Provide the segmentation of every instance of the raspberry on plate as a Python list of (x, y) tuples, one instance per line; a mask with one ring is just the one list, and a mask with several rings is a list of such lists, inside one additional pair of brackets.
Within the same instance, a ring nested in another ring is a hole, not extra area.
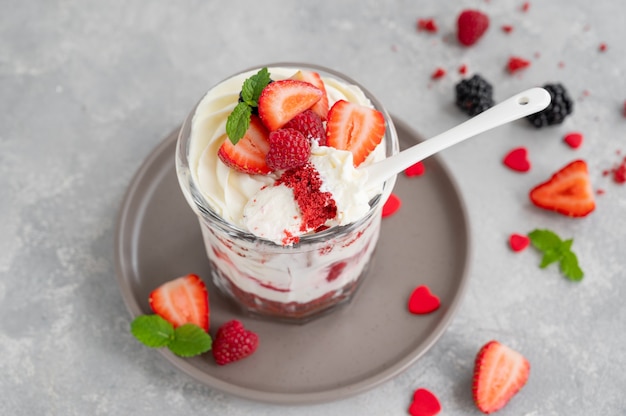
[(255, 352), (258, 346), (259, 340), (257, 334), (249, 330), (245, 329), (244, 325), (238, 320), (231, 320), (222, 325), (218, 330), (212, 348), (212, 352), (216, 362), (219, 365), (225, 365), (240, 360), (249, 356)]

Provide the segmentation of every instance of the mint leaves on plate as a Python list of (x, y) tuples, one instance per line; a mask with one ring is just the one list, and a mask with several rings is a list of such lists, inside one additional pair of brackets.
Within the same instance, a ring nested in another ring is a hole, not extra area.
[(245, 134), (248, 129), (253, 108), (258, 107), (258, 101), (262, 91), (271, 81), (269, 72), (267, 68), (263, 68), (254, 75), (244, 81), (240, 96), (240, 101), (228, 117), (226, 124), (226, 133), (233, 144), (236, 144)]
[(583, 279), (584, 274), (578, 263), (577, 255), (571, 249), (573, 243), (573, 239), (569, 239), (564, 241), (555, 233), (546, 229), (536, 229), (528, 234), (533, 246), (543, 253), (543, 256), (540, 264), (540, 268), (545, 268), (553, 263), (558, 262), (562, 273), (569, 279), (573, 281), (579, 281)]
[(212, 339), (210, 335), (197, 325), (193, 324), (185, 324), (176, 328), (170, 323), (160, 316), (156, 315), (141, 315), (134, 319), (131, 324), (131, 333), (141, 342), (146, 346), (154, 348), (167, 347), (175, 354), (182, 357), (189, 357), (201, 354), (208, 351), (212, 348)]

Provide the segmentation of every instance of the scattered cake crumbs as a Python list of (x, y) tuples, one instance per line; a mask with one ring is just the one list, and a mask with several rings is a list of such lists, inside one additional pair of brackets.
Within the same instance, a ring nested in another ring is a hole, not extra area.
[(510, 74), (512, 74), (530, 66), (531, 62), (530, 61), (520, 57), (516, 56), (511, 56), (508, 61), (507, 65), (507, 69)]
[(437, 33), (438, 29), (437, 25), (434, 19), (430, 18), (426, 19), (419, 18), (421, 19), (417, 19), (417, 30), (420, 31), (424, 31), (432, 33)]
[(446, 74), (446, 70), (440, 67), (439, 67), (432, 73), (431, 78), (434, 79), (439, 79), (445, 76)]

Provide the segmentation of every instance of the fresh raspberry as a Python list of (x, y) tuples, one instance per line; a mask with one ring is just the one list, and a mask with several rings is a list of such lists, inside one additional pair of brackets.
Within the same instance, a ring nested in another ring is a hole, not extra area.
[(465, 46), (470, 46), (476, 43), (483, 35), (489, 26), (489, 17), (485, 14), (477, 10), (468, 9), (463, 11), (459, 16), (457, 22), (457, 38), (460, 43)]
[(322, 146), (326, 145), (326, 134), (321, 117), (311, 110), (306, 110), (293, 118), (283, 127), (287, 128), (291, 128), (296, 130), (303, 134), (305, 138), (317, 140), (319, 145)]
[(237, 320), (231, 320), (221, 326), (218, 330), (212, 346), (212, 352), (216, 362), (219, 365), (225, 365), (242, 359), (251, 355), (257, 349), (259, 341), (257, 334), (249, 330), (246, 330), (241, 322)]
[(513, 56), (508, 59), (507, 68), (508, 72), (512, 74), (518, 71), (530, 66), (531, 62), (527, 60), (520, 57)]
[(310, 152), (310, 142), (303, 134), (296, 130), (291, 128), (284, 128), (273, 131), (269, 135), (269, 141), (270, 147), (266, 157), (266, 162), (269, 168), (275, 171), (294, 168), (301, 166), (307, 163)]

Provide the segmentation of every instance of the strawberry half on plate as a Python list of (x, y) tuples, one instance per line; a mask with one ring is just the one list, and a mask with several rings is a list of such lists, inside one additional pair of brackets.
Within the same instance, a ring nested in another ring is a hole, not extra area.
[(175, 327), (190, 323), (197, 325), (207, 332), (209, 328), (209, 305), (207, 292), (205, 283), (196, 274), (188, 274), (165, 283), (152, 291), (149, 297), (149, 302), (153, 311), (169, 322)]
[(538, 185), (531, 190), (529, 196), (533, 204), (541, 208), (554, 211), (567, 216), (574, 217), (582, 217), (587, 215), (595, 209), (595, 200), (586, 162), (582, 160), (575, 160), (558, 171), (548, 180)]

